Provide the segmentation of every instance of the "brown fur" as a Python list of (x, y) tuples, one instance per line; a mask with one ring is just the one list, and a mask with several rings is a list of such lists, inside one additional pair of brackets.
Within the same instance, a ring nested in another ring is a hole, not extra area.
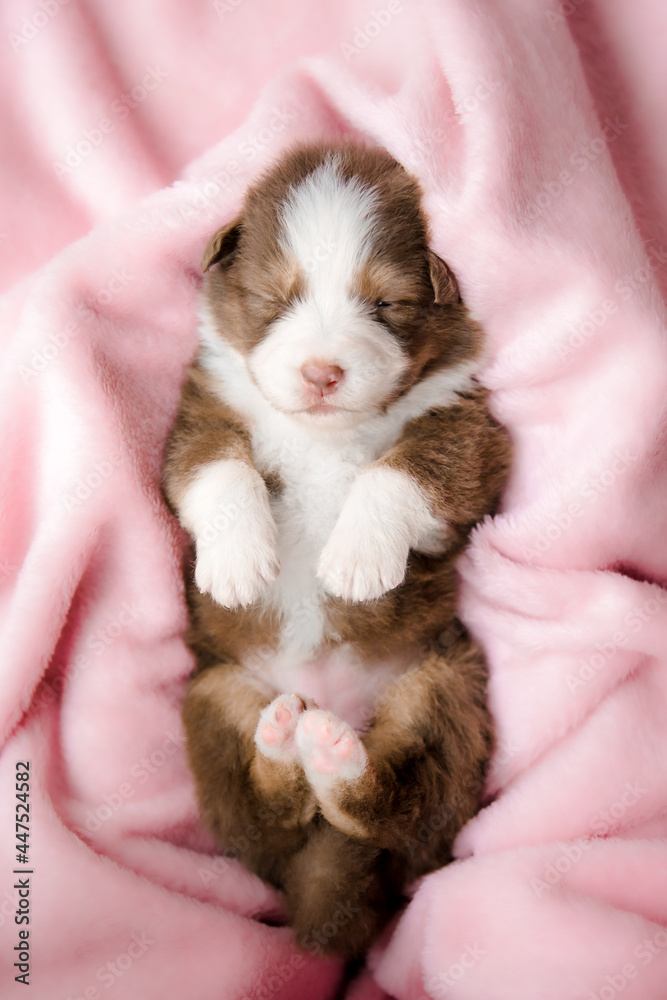
[[(247, 867), (285, 891), (290, 917), (301, 944), (314, 950), (360, 956), (396, 908), (408, 883), (450, 860), (453, 837), (478, 808), (493, 737), (485, 700), (486, 670), (482, 654), (456, 621), (456, 561), (475, 522), (495, 510), (510, 464), (506, 434), (490, 418), (484, 389), (462, 395), (454, 406), (436, 409), (408, 423), (398, 441), (376, 464), (407, 472), (426, 492), (434, 512), (445, 517), (450, 527), (446, 552), (436, 557), (411, 552), (404, 582), (375, 602), (350, 604), (332, 597), (327, 601), (324, 648), (351, 643), (369, 666), (402, 649), (415, 665), (386, 690), (362, 739), (370, 761), (360, 780), (338, 786), (318, 803), (299, 765), (275, 764), (257, 751), (253, 738), (261, 710), (279, 693), (237, 666), (239, 658), (259, 664), (279, 646), (281, 622), (258, 604), (230, 612), (188, 583), (191, 624), (188, 638), (201, 670), (190, 683), (182, 713), (202, 817), (221, 848), (238, 856)], [(370, 304), (391, 301), (389, 308), (377, 306), (378, 319), (404, 343), (411, 361), (408, 374), (386, 406), (427, 373), (474, 359), (481, 351), (482, 333), (461, 302), (455, 275), (430, 247), (417, 184), (385, 151), (343, 144), (343, 171), (376, 186), (380, 194), (381, 251), (359, 276), (357, 294)], [(204, 251), (205, 301), (217, 326), (235, 348), (246, 353), (261, 340), (266, 327), (301, 290), (301, 278), (277, 241), (279, 208), (291, 186), (321, 163), (329, 147), (301, 147), (249, 191), (241, 217), (215, 233)], [(166, 452), (164, 490), (175, 512), (198, 466), (222, 458), (240, 459), (259, 469), (270, 492), (282, 489), (276, 469), (259, 467), (244, 422), (216, 397), (211, 378), (195, 364), (188, 372), (180, 409)]]
[[(346, 786), (338, 801), (318, 808), (300, 767), (291, 768), (266, 760), (256, 749), (252, 738), (260, 710), (272, 700), (274, 692), (264, 692), (235, 666), (218, 665), (197, 674), (190, 685), (183, 712), (190, 765), (195, 777), (202, 819), (226, 853), (285, 891), (288, 911), (302, 945), (315, 951), (343, 953), (351, 957), (361, 955), (400, 902), (402, 890), (416, 878), (449, 862), (454, 835), (477, 811), (493, 737), (485, 699), (486, 670), (481, 652), (463, 635), (445, 657), (433, 651), (388, 689), (363, 740), (370, 757), (369, 769), (353, 787)], [(344, 829), (352, 818), (357, 836)]]
[[(342, 155), (343, 176), (355, 176), (378, 189), (381, 197), (379, 242), (383, 249), (359, 276), (358, 294), (371, 303), (384, 299), (392, 301), (389, 309), (382, 311), (382, 321), (405, 338), (406, 348), (414, 359), (410, 380), (403, 386), (404, 391), (421, 375), (424, 366), (438, 359), (441, 365), (456, 363), (455, 359), (462, 351), (472, 358), (480, 347), (481, 333), (471, 336), (476, 326), (458, 305), (460, 298), (457, 282), (449, 267), (428, 247), (428, 226), (421, 208), (420, 187), (387, 152), (343, 143), (339, 147), (298, 147), (284, 158), (278, 171), (272, 171), (248, 192), (242, 216), (213, 234), (203, 254), (202, 267), (206, 273), (203, 298), (227, 340), (240, 351), (247, 352), (262, 339), (266, 327), (302, 291), (302, 279), (278, 241), (279, 209), (291, 187), (322, 163), (329, 149), (334, 148)], [(466, 326), (462, 338), (457, 327)], [(216, 263), (222, 266), (209, 270)]]
[(199, 673), (191, 682), (183, 710), (189, 762), (195, 778), (202, 819), (220, 845), (232, 854), (236, 852), (247, 866), (269, 881), (280, 884), (285, 860), (306, 843), (308, 835), (304, 819), (309, 820), (315, 808), (312, 794), (300, 768), (290, 768), (265, 759), (256, 749), (253, 738), (260, 710), (272, 700), (272, 692), (262, 689), (246, 672), (233, 665), (219, 665)]
[(237, 414), (216, 397), (212, 390), (211, 377), (196, 365), (188, 370), (182, 391), (180, 408), (170, 435), (163, 476), (164, 493), (172, 509), (177, 512), (186, 489), (199, 467), (222, 457), (244, 460), (251, 464), (253, 460), (249, 433)]

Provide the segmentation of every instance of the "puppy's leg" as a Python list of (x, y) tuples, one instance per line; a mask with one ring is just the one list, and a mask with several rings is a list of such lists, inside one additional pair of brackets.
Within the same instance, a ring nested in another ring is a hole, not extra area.
[(492, 725), (485, 702), (486, 671), (481, 653), (474, 644), (464, 640), (446, 657), (434, 653), (405, 674), (385, 693), (369, 730), (362, 738), (329, 713), (315, 711), (302, 714), (296, 732), (303, 766), (323, 813), (332, 825), (365, 843), (405, 856), (407, 878), (415, 877), (448, 860), (451, 843), (458, 830), (478, 809), (485, 769), (492, 748)]
[(297, 695), (287, 695), (272, 699), (274, 692), (257, 682), (238, 665), (220, 664), (198, 674), (190, 681), (183, 708), (189, 763), (194, 774), (202, 819), (222, 849), (234, 849), (246, 866), (276, 885), (282, 885), (282, 870), (288, 858), (306, 842), (305, 828), (315, 810), (317, 804), (291, 748), (296, 721), (307, 705)]
[(306, 846), (292, 857), (286, 872), (285, 887), (290, 921), (301, 946), (318, 954), (335, 954), (353, 958), (363, 955), (398, 905), (399, 901), (387, 879), (383, 863), (383, 851), (353, 839), (331, 826), (320, 817), (315, 824)]
[(351, 602), (375, 600), (404, 582), (410, 550), (435, 556), (462, 542), (477, 521), (494, 510), (509, 467), (509, 442), (502, 429), (493, 423), (486, 409), (486, 391), (478, 389), (458, 398), (457, 404), (433, 409), (426, 414), (407, 422), (398, 441), (382, 458), (356, 477), (330, 536), (321, 553), (317, 573), (327, 593)]
[(229, 609), (252, 605), (276, 577), (279, 569), (276, 551), (277, 530), (271, 511), (266, 483), (254, 466), (249, 433), (236, 414), (217, 397), (211, 377), (195, 365), (189, 371), (183, 389), (179, 412), (167, 445), (163, 483), (165, 497), (196, 544), (195, 582), (202, 593), (209, 593), (215, 602)]

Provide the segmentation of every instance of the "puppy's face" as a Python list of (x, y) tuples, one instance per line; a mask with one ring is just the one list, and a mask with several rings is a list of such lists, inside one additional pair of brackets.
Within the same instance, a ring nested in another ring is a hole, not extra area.
[(291, 153), (248, 193), (241, 218), (214, 235), (205, 250), (203, 266), (206, 271), (205, 296), (216, 333), (242, 353), (249, 375), (273, 407), (301, 421), (348, 427), (378, 412), (418, 379), (425, 367), (448, 351), (448, 324), (459, 300), (455, 279), (444, 263), (429, 250), (418, 186), (395, 160), (382, 151), (343, 146), (335, 148), (307, 147)]

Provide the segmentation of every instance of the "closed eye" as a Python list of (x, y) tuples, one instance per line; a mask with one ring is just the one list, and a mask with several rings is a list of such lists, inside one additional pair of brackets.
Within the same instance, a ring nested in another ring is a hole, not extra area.
[(375, 304), (376, 309), (377, 308), (385, 308), (391, 306), (392, 303), (388, 301), (384, 300), (378, 300)]
[(279, 297), (270, 293), (259, 292), (255, 291), (251, 292), (249, 291), (245, 293), (247, 300), (252, 303), (255, 307), (266, 313), (278, 313), (282, 312), (292, 304), (293, 299), (287, 299), (282, 296)]

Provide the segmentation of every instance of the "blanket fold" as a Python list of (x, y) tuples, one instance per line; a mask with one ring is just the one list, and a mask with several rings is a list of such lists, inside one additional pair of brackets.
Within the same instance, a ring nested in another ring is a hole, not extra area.
[[(14, 65), (14, 86), (2, 100), (19, 150), (31, 143), (26, 178), (55, 209), (43, 257), (16, 235), (18, 212), (9, 189), (0, 253), (15, 257), (7, 274), (24, 278), (0, 299), (4, 350), (0, 376), (0, 607), (2, 616), (0, 849), (5, 884), (0, 893), (0, 972), (3, 997), (23, 996), (15, 960), (20, 869), (30, 870), (30, 990), (34, 1000), (312, 998), (502, 1000), (664, 1000), (667, 977), (667, 594), (665, 408), (667, 377), (663, 265), (667, 259), (667, 196), (656, 178), (667, 162), (656, 87), (664, 70), (643, 65), (642, 52), (656, 53), (654, 22), (667, 19), (657, 2), (642, 0), (631, 17), (621, 2), (551, 5), (545, 0), (343, 3), (319, 23), (303, 0), (287, 6), (262, 0), (149, 8), (150, 14), (53, 1), (39, 18), (10, 3), (3, 17)], [(486, 807), (458, 836), (455, 863), (423, 879), (407, 908), (372, 951), (367, 969), (347, 988), (341, 963), (296, 948), (278, 894), (247, 872), (236, 858), (218, 856), (198, 822), (178, 711), (192, 659), (184, 644), (185, 613), (181, 568), (186, 539), (161, 499), (161, 454), (195, 342), (200, 250), (213, 229), (235, 215), (248, 182), (294, 141), (344, 134), (385, 145), (423, 183), (434, 248), (451, 263), (489, 341), (483, 379), (516, 450), (502, 511), (479, 526), (460, 564), (462, 618), (487, 650), (498, 745), (488, 775)], [(29, 866), (20, 860), (15, 831), (17, 762), (30, 762)], [(614, 108), (605, 89), (604, 44), (617, 53), (626, 101)], [(150, 44), (139, 40), (145, 16), (158, 34)], [(57, 174), (69, 146), (80, 162)], [(48, 228), (32, 207), (26, 217), (37, 231)], [(177, 89), (192, 81), (188, 101)]]

